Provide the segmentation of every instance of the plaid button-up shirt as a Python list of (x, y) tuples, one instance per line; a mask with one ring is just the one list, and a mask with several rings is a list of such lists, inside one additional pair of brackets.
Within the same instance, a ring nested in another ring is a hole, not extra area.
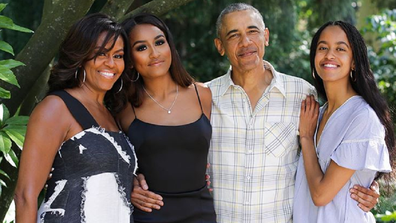
[(301, 102), (307, 95), (316, 93), (312, 85), (300, 78), (289, 76), (275, 71), (271, 64), (264, 60), (265, 67), (271, 71), (274, 78), (259, 100), (253, 112), (248, 96), (241, 86), (235, 85), (231, 78), (231, 69), (224, 75), (209, 82), (213, 100), (211, 118), (213, 132), (209, 157), (210, 168), (209, 172), (211, 179), (218, 223), (250, 223), (291, 222), (293, 202), (295, 177), (298, 158), (298, 142), (297, 137)]

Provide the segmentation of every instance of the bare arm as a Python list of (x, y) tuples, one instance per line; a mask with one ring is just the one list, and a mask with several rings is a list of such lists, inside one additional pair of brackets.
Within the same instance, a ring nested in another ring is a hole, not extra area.
[(163, 198), (159, 195), (152, 192), (148, 190), (148, 186), (146, 182), (143, 174), (138, 174), (138, 176), (134, 178), (134, 187), (131, 196), (131, 201), (133, 205), (143, 211), (148, 212), (152, 212), (152, 209), (156, 209), (159, 210), (164, 204), (162, 200)]
[(64, 139), (67, 132), (68, 126), (65, 121), (65, 114), (59, 109), (66, 109), (64, 104), (59, 103), (58, 99), (51, 98), (47, 98), (37, 106), (30, 117), (29, 121), (24, 145), (21, 157), (19, 169), (19, 175), (15, 192), (16, 216), (17, 222), (36, 222), (37, 208), (37, 198), (45, 183), (49, 175), (56, 152)]
[(312, 96), (309, 96), (302, 104), (300, 118), (300, 139), (304, 161), (304, 165), (308, 183), (312, 199), (315, 205), (319, 206), (323, 206), (329, 203), (336, 195), (351, 177), (355, 171), (337, 165), (336, 163), (332, 161), (327, 169), (325, 175), (322, 171), (318, 162), (313, 140), (318, 114), (319, 106)]

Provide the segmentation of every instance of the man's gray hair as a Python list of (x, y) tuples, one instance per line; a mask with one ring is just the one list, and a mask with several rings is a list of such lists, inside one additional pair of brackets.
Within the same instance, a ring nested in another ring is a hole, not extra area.
[(225, 15), (229, 14), (230, 13), (238, 11), (251, 10), (259, 16), (263, 22), (265, 28), (265, 25), (263, 17), (259, 11), (257, 9), (250, 5), (245, 3), (232, 3), (222, 10), (222, 11), (218, 17), (216, 23), (216, 29), (217, 37), (220, 37), (220, 33), (222, 26), (222, 21)]

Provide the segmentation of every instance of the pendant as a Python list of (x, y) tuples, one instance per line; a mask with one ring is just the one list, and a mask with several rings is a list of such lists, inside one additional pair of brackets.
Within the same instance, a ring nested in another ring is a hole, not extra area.
[(168, 114), (171, 114), (171, 112), (172, 111), (168, 110)]

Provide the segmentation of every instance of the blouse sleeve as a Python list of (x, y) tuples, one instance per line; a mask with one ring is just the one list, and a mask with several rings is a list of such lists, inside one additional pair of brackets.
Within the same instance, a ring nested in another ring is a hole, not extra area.
[(331, 159), (340, 166), (350, 169), (357, 170), (362, 170), (367, 169), (376, 171), (381, 172), (390, 172), (391, 170), (389, 159), (389, 154), (386, 146), (384, 140), (378, 139), (369, 139), (364, 141), (346, 142), (342, 143), (334, 152), (331, 156)]
[(390, 172), (391, 168), (389, 158), (389, 153), (385, 141), (385, 131), (383, 126), (380, 122), (374, 111), (370, 109), (363, 112), (352, 121), (344, 138), (338, 147), (334, 151), (331, 156), (331, 159), (340, 166), (350, 169), (357, 170), (362, 170), (366, 169), (381, 172)]

